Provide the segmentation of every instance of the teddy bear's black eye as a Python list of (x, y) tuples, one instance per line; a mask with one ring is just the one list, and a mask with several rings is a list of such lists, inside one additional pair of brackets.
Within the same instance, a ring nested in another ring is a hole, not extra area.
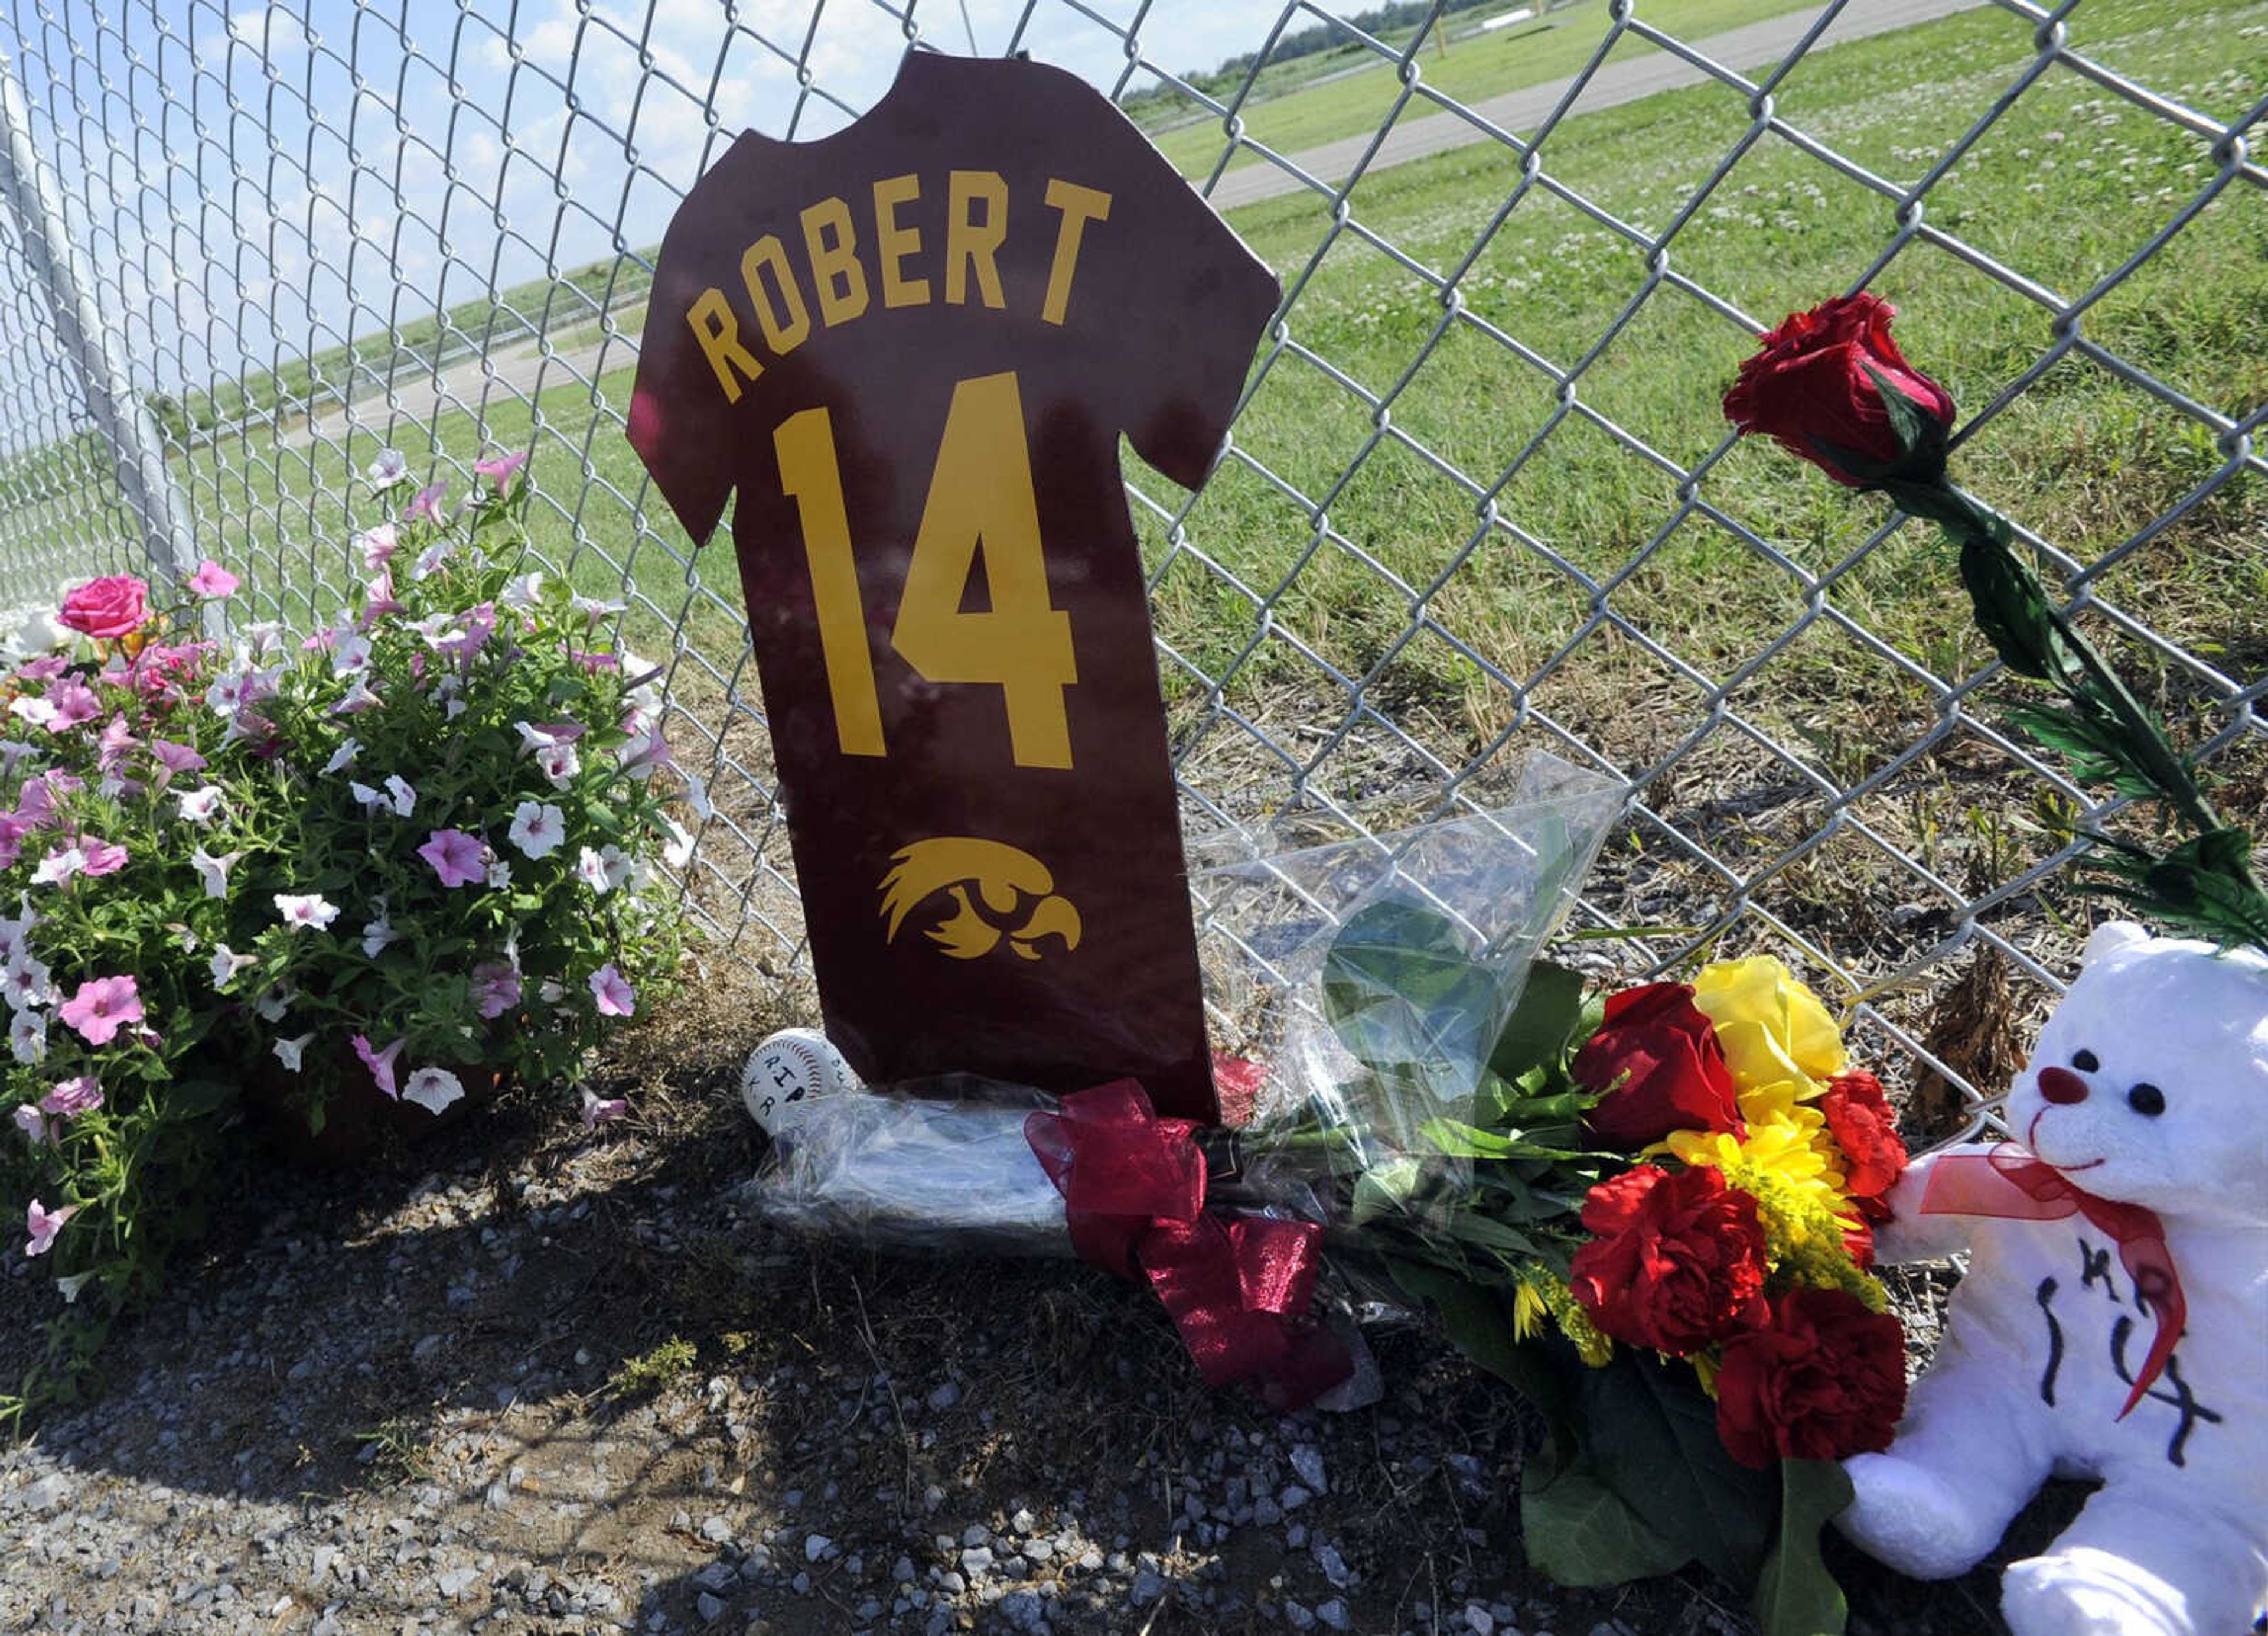
[(2156, 1116), (2164, 1111), (2167, 1104), (2165, 1096), (2161, 1090), (2154, 1085), (2146, 1082), (2134, 1085), (2128, 1093), (2127, 1099), (2131, 1107), (2137, 1112), (2146, 1116)]
[(2073, 1067), (2082, 1072), (2094, 1072), (2099, 1070), (2100, 1063), (2095, 1053), (2088, 1050), (2082, 1049), (2075, 1052), (2072, 1059)]

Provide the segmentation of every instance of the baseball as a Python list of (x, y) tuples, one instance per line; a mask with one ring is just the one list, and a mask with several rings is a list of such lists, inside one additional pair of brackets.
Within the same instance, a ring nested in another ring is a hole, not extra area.
[(755, 1049), (743, 1068), (741, 1088), (744, 1104), (754, 1121), (770, 1136), (775, 1136), (798, 1118), (802, 1105), (815, 1098), (860, 1089), (861, 1083), (840, 1052), (817, 1029), (792, 1028), (772, 1034)]

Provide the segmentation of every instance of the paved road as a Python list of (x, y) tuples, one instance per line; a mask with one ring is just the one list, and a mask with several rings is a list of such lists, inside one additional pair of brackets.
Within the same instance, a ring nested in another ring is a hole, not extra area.
[[(438, 387), (430, 379), (397, 383), (397, 415), (412, 422), (427, 420), (438, 401), (456, 407), (532, 397), (538, 388), (556, 387), (635, 362), (635, 349), (625, 340), (602, 347), (597, 339), (560, 349), (548, 364), (536, 343), (526, 343), (449, 368)], [(1705, 80), (1705, 72), (1671, 52), (1657, 51), (1607, 65), (1591, 79), (1572, 112), (1593, 112)], [(1725, 67), (1746, 72), (1776, 63), (1793, 47), (1818, 15), (1808, 8), (1691, 42), (1699, 54)], [(1374, 172), (1493, 137), (1457, 114), (1438, 114), (1398, 122), (1368, 168)], [(1986, 4), (1988, 0), (1852, 0), (1821, 43), (1837, 43), (1897, 29)], [(1474, 105), (1474, 111), (1498, 129), (1523, 135), (1547, 116), (1565, 93), (1566, 82), (1557, 80), (1507, 92)], [(1277, 165), (1263, 161), (1230, 171), (1210, 195), (1216, 207), (1226, 210), (1297, 191), (1306, 185)], [(1314, 147), (1291, 157), (1306, 173), (1336, 184), (1353, 166), (1372, 138), (1368, 133)], [(305, 446), (317, 431), (338, 438), (347, 417), (335, 408), (324, 416), (284, 435), (285, 446)], [(362, 420), (373, 419), (364, 399)]]
[[(1638, 57), (1608, 63), (1590, 80), (1572, 112), (1592, 113), (1665, 91), (1700, 84), (1710, 77), (1680, 56), (1659, 49)], [(1816, 8), (1808, 8), (1690, 42), (1697, 53), (1726, 68), (1745, 71), (1778, 63), (1816, 19)], [(1439, 113), (1397, 122), (1367, 169), (1373, 173), (1492, 137), (1458, 113)], [(1985, 4), (1987, 0), (1852, 0), (1823, 36), (1822, 45), (1844, 42), (1911, 26)], [(1567, 82), (1555, 79), (1472, 104), (1473, 112), (1498, 129), (1522, 136), (1543, 121), (1565, 94)], [(1225, 210), (1298, 191), (1307, 185), (1285, 169), (1263, 160), (1229, 171), (1209, 195), (1216, 208)], [(1336, 186), (1360, 158), (1375, 133), (1366, 132), (1290, 155), (1292, 164), (1318, 180)]]

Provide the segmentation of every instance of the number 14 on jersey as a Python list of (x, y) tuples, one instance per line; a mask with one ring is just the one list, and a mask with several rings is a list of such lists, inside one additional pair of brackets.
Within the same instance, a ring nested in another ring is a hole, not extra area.
[[(1072, 762), (1064, 689), (1078, 681), (1069, 615), (1051, 605), (1017, 376), (1012, 371), (956, 382), (904, 582), (890, 645), (931, 683), (997, 685), (1002, 690), (1014, 763), (1023, 767), (1069, 769)], [(798, 505), (839, 746), (848, 755), (882, 756), (887, 753), (830, 414), (818, 406), (791, 416), (773, 433), (784, 490)], [(983, 555), (986, 611), (963, 611), (980, 542)]]

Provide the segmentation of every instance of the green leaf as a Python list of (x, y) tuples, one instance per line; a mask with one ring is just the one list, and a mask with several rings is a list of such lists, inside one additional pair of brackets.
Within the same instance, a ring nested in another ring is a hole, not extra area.
[(1621, 1349), (1605, 1367), (1586, 1370), (1578, 1383), (1578, 1411), (1590, 1435), (1590, 1451), (1601, 1478), (1663, 1539), (1685, 1549), (1732, 1586), (1752, 1586), (1765, 1558), (1778, 1496), (1777, 1481), (1770, 1472), (1751, 1470), (1733, 1461), (1717, 1437), (1714, 1405), (1701, 1389), (1689, 1365), (1665, 1365), (1652, 1355)]
[(1580, 973), (1539, 958), (1531, 963), (1516, 1006), (1500, 1030), (1488, 1058), (1491, 1070), (1506, 1080), (1516, 1080), (1534, 1067), (1556, 1062), (1565, 1051), (1583, 1010), (1584, 980)]
[(1412, 901), (1388, 899), (1372, 904), (1351, 917), (1337, 933), (1325, 959), (1322, 980), (1326, 1014), (1349, 1051), (1371, 1069), (1452, 1094), (1468, 1094), (1476, 1082), (1502, 1001), (1495, 974), (1470, 957), (1466, 940), (1447, 917)]
[(1443, 1270), (1398, 1257), (1388, 1257), (1387, 1265), (1397, 1286), (1416, 1300), (1431, 1302), (1440, 1313), (1447, 1338), (1469, 1361), (1499, 1378), (1526, 1398), (1544, 1419), (1550, 1434), (1547, 1469), (1556, 1470), (1573, 1458), (1577, 1444), (1572, 1375), (1584, 1372), (1571, 1346), (1557, 1338), (1514, 1340), (1508, 1301), (1500, 1293)]
[(1847, 1610), (1844, 1594), (1826, 1567), (1819, 1549), (1822, 1528), (1852, 1501), (1852, 1482), (1837, 1462), (1787, 1459), (1780, 1462), (1781, 1499), (1778, 1534), (1756, 1581), (1752, 1605), (1764, 1636), (1844, 1636)]
[(1550, 1161), (1582, 1157), (1580, 1151), (1535, 1142), (1518, 1131), (1498, 1132), (1445, 1118), (1430, 1121), (1422, 1127), (1422, 1134), (1443, 1153), (1448, 1157), (1500, 1161), (1524, 1157)]
[(1691, 1553), (1656, 1533), (1603, 1481), (1587, 1461), (1580, 1459), (1543, 1483), (1524, 1476), (1520, 1496), (1523, 1543), (1530, 1566), (1557, 1583), (1572, 1587), (1606, 1587), (1675, 1572), (1691, 1559)]

